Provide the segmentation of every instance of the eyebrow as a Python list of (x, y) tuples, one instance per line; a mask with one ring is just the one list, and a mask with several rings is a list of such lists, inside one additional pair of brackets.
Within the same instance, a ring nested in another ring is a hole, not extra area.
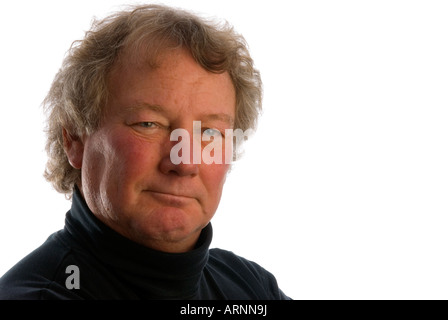
[(218, 113), (214, 114), (207, 114), (203, 116), (204, 119), (210, 121), (217, 120), (225, 123), (233, 127), (234, 123), (234, 119), (230, 115), (223, 113)]
[(126, 109), (130, 111), (142, 110), (143, 109), (148, 109), (155, 112), (162, 113), (165, 111), (165, 110), (166, 109), (161, 106), (157, 105), (153, 105), (145, 103), (137, 103), (137, 104), (129, 106)]
[[(207, 121), (220, 121), (225, 123), (233, 127), (234, 123), (234, 121), (233, 117), (225, 113), (215, 113), (211, 114), (204, 114), (199, 117)], [(155, 112), (160, 113), (165, 113), (166, 109), (162, 106), (158, 105), (154, 105), (146, 103), (135, 103), (137, 104), (127, 107), (126, 109), (130, 111), (142, 110), (143, 109), (148, 109)]]

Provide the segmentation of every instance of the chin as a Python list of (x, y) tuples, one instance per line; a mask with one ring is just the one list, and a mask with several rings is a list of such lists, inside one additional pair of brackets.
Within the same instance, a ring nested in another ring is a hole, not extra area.
[(133, 229), (139, 234), (140, 241), (136, 242), (142, 242), (149, 247), (154, 247), (153, 243), (158, 243), (159, 245), (164, 242), (168, 244), (176, 244), (189, 243), (194, 241), (193, 246), (202, 229), (209, 222), (205, 223), (197, 213), (190, 213), (178, 208), (168, 207), (163, 207), (152, 211), (150, 215), (144, 218), (134, 222)]

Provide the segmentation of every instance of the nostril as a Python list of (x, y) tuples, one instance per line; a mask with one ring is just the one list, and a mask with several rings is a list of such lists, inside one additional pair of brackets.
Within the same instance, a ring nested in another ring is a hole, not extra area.
[(199, 166), (196, 164), (179, 162), (181, 163), (173, 163), (173, 162), (169, 156), (167, 156), (162, 159), (160, 163), (159, 168), (162, 173), (166, 175), (170, 175), (174, 174), (180, 176), (197, 175), (199, 171)]

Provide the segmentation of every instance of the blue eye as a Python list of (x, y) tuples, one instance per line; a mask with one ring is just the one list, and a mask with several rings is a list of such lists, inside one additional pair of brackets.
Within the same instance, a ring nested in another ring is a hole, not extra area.
[(222, 135), (222, 134), (219, 130), (210, 128), (203, 130), (203, 134), (210, 136), (215, 136)]

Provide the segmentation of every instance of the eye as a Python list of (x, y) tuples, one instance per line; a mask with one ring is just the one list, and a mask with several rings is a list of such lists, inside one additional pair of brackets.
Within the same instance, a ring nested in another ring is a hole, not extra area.
[(222, 136), (221, 130), (220, 132), (218, 129), (208, 128), (203, 131), (204, 136), (205, 135), (212, 136)]
[(136, 124), (139, 126), (145, 128), (152, 128), (156, 126), (157, 125), (153, 122), (140, 122)]

